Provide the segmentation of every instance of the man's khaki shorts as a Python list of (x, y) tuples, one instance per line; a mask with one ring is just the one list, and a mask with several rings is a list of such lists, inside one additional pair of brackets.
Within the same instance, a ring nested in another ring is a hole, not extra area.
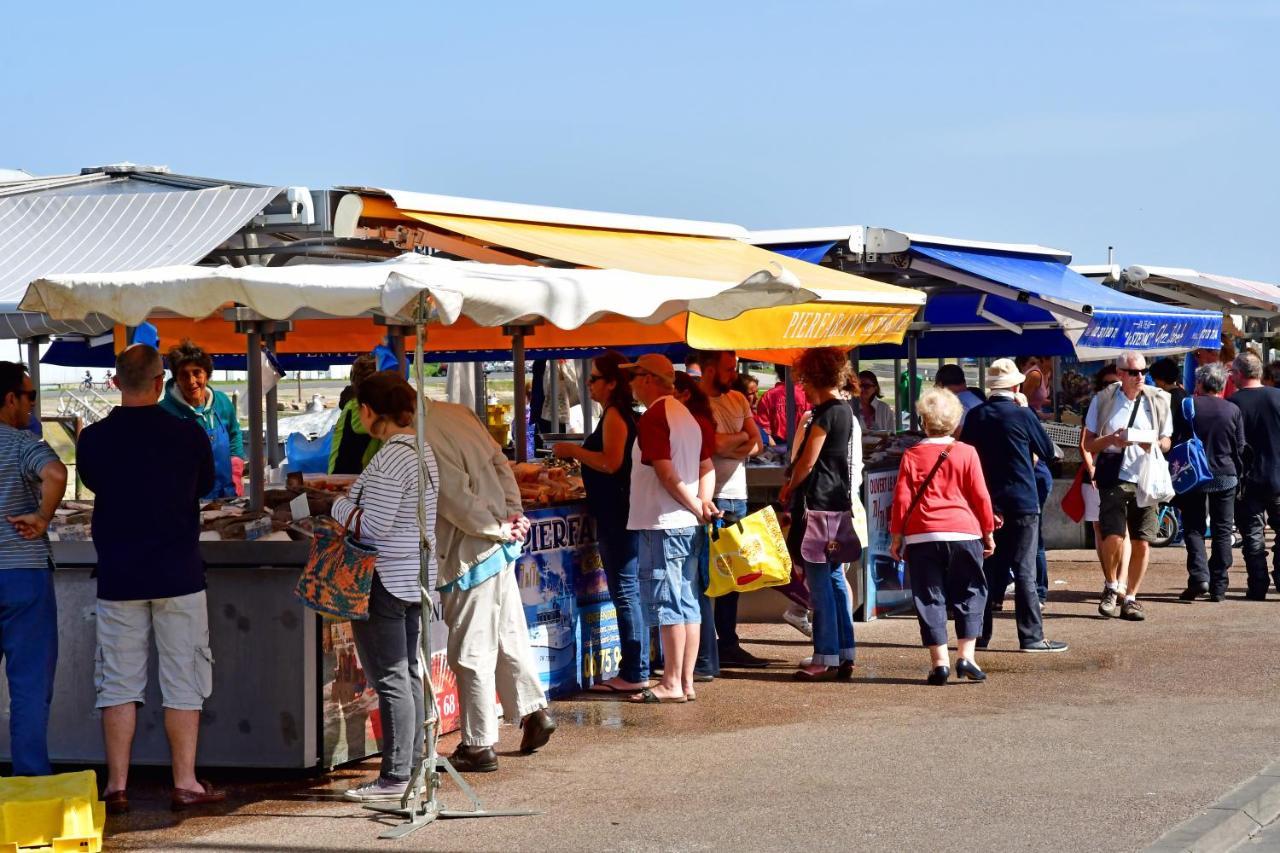
[(1099, 525), (1102, 536), (1124, 536), (1127, 529), (1131, 540), (1150, 542), (1156, 538), (1158, 531), (1158, 508), (1154, 506), (1142, 508), (1137, 505), (1135, 483), (1122, 482), (1115, 486), (1100, 489)]
[(188, 595), (162, 599), (122, 601), (97, 600), (97, 644), (95, 668), (96, 708), (102, 708), (133, 703), (143, 704), (146, 689), (151, 632), (155, 634), (163, 707), (176, 710), (201, 710), (205, 699), (212, 693), (212, 657), (209, 641), (207, 604), (205, 590)]

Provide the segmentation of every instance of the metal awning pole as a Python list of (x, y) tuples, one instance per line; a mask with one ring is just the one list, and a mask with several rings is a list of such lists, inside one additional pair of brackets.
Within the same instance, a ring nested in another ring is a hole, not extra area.
[(528, 462), (528, 427), (527, 400), (525, 390), (526, 357), (525, 350), (525, 337), (533, 332), (532, 326), (505, 326), (502, 333), (512, 338), (514, 393), (514, 406), (512, 426), (512, 440), (515, 460), (519, 462)]
[(849, 361), (854, 374), (855, 388), (857, 384), (857, 375), (860, 371), (860, 355), (859, 348), (855, 347), (849, 351)]
[(1051, 403), (1055, 421), (1061, 418), (1062, 404), (1061, 358), (1055, 355), (1051, 360), (1053, 378), (1052, 385), (1052, 399)]
[(986, 389), (986, 357), (979, 357), (977, 360), (977, 380), (978, 386), (985, 395)]
[(40, 369), (40, 356), (39, 349), (41, 344), (48, 339), (37, 337), (26, 340), (27, 348), (28, 371), (36, 396), (33, 402), (33, 411), (37, 419), (41, 418), (42, 410), (42, 403)]
[(388, 327), (388, 344), (396, 358), (399, 372), (403, 377), (407, 370), (407, 362), (404, 343), (404, 334), (402, 328), (398, 327)]
[[(551, 434), (561, 433), (559, 403), (559, 359), (552, 358), (547, 360), (550, 376), (549, 383), (545, 397), (551, 401), (549, 424)], [(536, 420), (540, 417), (540, 413), (532, 413), (532, 417)]]
[(892, 372), (891, 387), (894, 391), (895, 403), (893, 408), (895, 417), (892, 432), (900, 432), (902, 420), (901, 416), (904, 410), (904, 402), (898, 393), (898, 387), (901, 375), (901, 358), (894, 358)]
[(248, 466), (250, 482), (249, 494), (251, 510), (261, 510), (264, 504), (264, 477), (265, 467), (261, 344), (261, 322), (249, 323), (247, 335), (248, 402), (250, 442)]
[[(282, 455), (279, 446), (278, 380), (265, 395), (266, 413), (266, 457), (268, 466), (274, 468), (280, 464)], [(277, 334), (272, 333), (264, 335), (264, 342), (266, 349), (274, 355), (276, 348)]]
[(593, 408), (590, 393), (590, 375), (592, 368), (592, 359), (580, 359), (578, 363), (578, 369), (580, 388), (580, 395), (583, 425), (583, 435), (591, 435), (593, 428)]
[(474, 393), (474, 409), (483, 422), (488, 422), (487, 399), (487, 378), (484, 367), (484, 362), (478, 361), (473, 363)]
[(787, 427), (787, 443), (789, 444), (794, 440), (797, 423), (797, 413), (795, 401), (795, 381), (792, 367), (787, 365), (784, 369), (785, 407), (785, 415)]
[(917, 378), (918, 362), (918, 333), (909, 333), (907, 341), (908, 347), (908, 368), (907, 389), (908, 421), (910, 430), (915, 431), (919, 429), (919, 418), (916, 407), (919, 391)]

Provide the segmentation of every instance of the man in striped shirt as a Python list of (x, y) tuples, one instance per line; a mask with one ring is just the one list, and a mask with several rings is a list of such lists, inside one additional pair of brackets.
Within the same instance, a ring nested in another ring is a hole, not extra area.
[(0, 508), (7, 523), (0, 525), (0, 658), (5, 664), (10, 696), (10, 731), (13, 772), (19, 776), (50, 774), (47, 732), (57, 654), (57, 616), (50, 549), (46, 531), (66, 488), (67, 470), (50, 447), (26, 429), (32, 416), (37, 393), (23, 364), (0, 361)]

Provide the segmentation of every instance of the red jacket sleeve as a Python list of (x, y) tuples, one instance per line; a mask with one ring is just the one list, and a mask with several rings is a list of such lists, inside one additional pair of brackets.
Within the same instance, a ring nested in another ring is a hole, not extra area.
[(906, 513), (912, 499), (914, 478), (917, 474), (914, 458), (917, 454), (912, 450), (908, 450), (901, 459), (898, 477), (896, 482), (890, 522), (890, 531), (892, 535), (904, 535), (904, 526), (906, 518)]
[(985, 481), (979, 458), (975, 450), (970, 445), (960, 445), (966, 448), (963, 489), (967, 501), (972, 508), (980, 528), (984, 535), (993, 531), (995, 527), (993, 507)]

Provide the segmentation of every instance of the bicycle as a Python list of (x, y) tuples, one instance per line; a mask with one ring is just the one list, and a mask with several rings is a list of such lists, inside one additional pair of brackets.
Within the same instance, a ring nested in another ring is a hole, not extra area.
[(1162, 503), (1159, 508), (1157, 519), (1158, 521), (1156, 538), (1152, 541), (1152, 545), (1159, 547), (1164, 547), (1174, 544), (1181, 544), (1183, 536), (1181, 517), (1180, 511), (1169, 503)]

